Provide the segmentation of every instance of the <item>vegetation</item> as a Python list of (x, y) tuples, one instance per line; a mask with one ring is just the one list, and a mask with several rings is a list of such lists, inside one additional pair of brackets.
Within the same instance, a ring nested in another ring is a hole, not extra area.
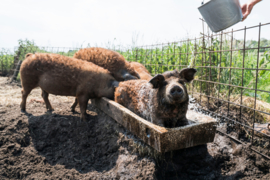
[(9, 70), (12, 69), (14, 63), (13, 59), (14, 61), (14, 53), (9, 49), (2, 48), (0, 51), (0, 76), (4, 76), (8, 74)]
[[(243, 40), (232, 40), (224, 35), (222, 45), (220, 39), (214, 38), (202, 41), (202, 38), (198, 40), (190, 40), (174, 43), (170, 43), (152, 46), (148, 46), (129, 48), (125, 50), (119, 50), (120, 53), (123, 54), (128, 61), (137, 61), (145, 65), (148, 70), (153, 74), (161, 73), (168, 70), (179, 69), (186, 67), (194, 67), (199, 71), (196, 75), (196, 79), (215, 82), (219, 82), (222, 84), (212, 83), (208, 83), (201, 81), (194, 81), (193, 88), (198, 91), (201, 91), (211, 96), (216, 97), (217, 94), (221, 94), (224, 99), (227, 99), (229, 94), (232, 95), (242, 94), (246, 96), (255, 97), (255, 95), (259, 99), (270, 103), (270, 94), (262, 91), (270, 91), (270, 71), (263, 69), (270, 69), (270, 50), (262, 47), (270, 47), (270, 40), (265, 39), (261, 39), (259, 53), (257, 49), (250, 49), (258, 47), (258, 42), (250, 40), (245, 43), (246, 50), (244, 51), (238, 49), (243, 49)], [(33, 41), (25, 40), (19, 40), (19, 45), (14, 51), (6, 49), (2, 49), (0, 53), (0, 75), (6, 75), (10, 70), (14, 68), (14, 64), (19, 60), (23, 60), (27, 53), (41, 52), (46, 53), (56, 53), (67, 56), (72, 57), (79, 48), (62, 48), (38, 47)], [(259, 57), (258, 68), (263, 70), (256, 71), (257, 65), (257, 57)], [(235, 87), (230, 87), (223, 84), (231, 84)], [(260, 89), (255, 93), (255, 88)], [(241, 86), (246, 87), (243, 89), (238, 87)], [(233, 51), (230, 50), (232, 47)], [(258, 83), (256, 84), (256, 79)]]
[[(204, 80), (202, 81), (194, 81), (193, 87), (195, 91), (201, 91), (215, 98), (219, 93), (221, 98), (228, 99), (229, 94), (232, 95), (242, 94), (245, 96), (255, 97), (255, 93), (258, 100), (259, 99), (270, 103), (270, 94), (262, 91), (270, 91), (270, 71), (266, 70), (260, 70), (256, 71), (257, 65), (257, 57), (259, 57), (258, 66), (259, 69), (270, 69), (270, 53), (269, 49), (261, 47), (269, 47), (270, 43), (270, 40), (261, 39), (259, 53), (257, 49), (250, 49), (258, 47), (258, 42), (250, 40), (246, 42), (245, 47), (247, 50), (243, 51), (238, 49), (243, 49), (243, 40), (234, 40), (232, 41), (225, 36), (222, 42), (218, 39), (212, 39), (207, 42), (203, 42), (202, 40), (193, 41), (189, 40), (179, 43), (172, 43), (155, 46), (148, 46), (140, 48), (135, 48), (122, 52), (121, 53), (130, 61), (137, 61), (145, 65), (152, 74), (162, 73), (167, 70), (180, 69), (186, 67), (195, 67), (198, 71), (195, 79)], [(207, 83), (203, 81), (219, 82), (222, 84), (214, 83)], [(230, 84), (235, 86), (233, 88), (223, 84)], [(259, 91), (255, 92), (256, 87)], [(256, 76), (258, 84), (256, 84)]]

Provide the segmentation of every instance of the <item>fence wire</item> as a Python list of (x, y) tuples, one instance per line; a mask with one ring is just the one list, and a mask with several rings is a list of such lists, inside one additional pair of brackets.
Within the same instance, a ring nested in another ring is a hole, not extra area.
[[(200, 110), (205, 113), (217, 118), (224, 125), (217, 129), (220, 133), (224, 134), (238, 142), (251, 145), (251, 149), (269, 159), (270, 159), (270, 132), (266, 129), (262, 130), (261, 126), (270, 122), (270, 39), (265, 38), (268, 34), (270, 23), (262, 24), (237, 30), (232, 30), (215, 34), (210, 34), (209, 30), (202, 20), (203, 31), (200, 37), (196, 38), (173, 42), (141, 46), (130, 48), (112, 48), (120, 53), (129, 61), (135, 61), (144, 64), (152, 75), (171, 70), (192, 67), (197, 69), (197, 73), (193, 82), (188, 85), (189, 92), (197, 101), (200, 105)], [(13, 49), (3, 49), (0, 55), (0, 75), (4, 76), (14, 74), (18, 62), (23, 60), (26, 54), (39, 52), (44, 53), (55, 53), (67, 56), (72, 57), (79, 48), (39, 47), (34, 45), (22, 46), (22, 45)]]
[[(196, 68), (198, 71), (194, 81), (188, 88), (191, 95), (197, 99), (203, 112), (211, 115), (219, 119), (224, 125), (218, 129), (219, 132), (228, 136), (238, 142), (252, 145), (251, 149), (269, 159), (270, 139), (270, 132), (267, 128), (267, 125), (270, 121), (270, 88), (269, 84), (270, 80), (270, 40), (263, 37), (262, 34), (268, 36), (269, 23), (244, 28), (239, 30), (232, 30), (215, 34), (211, 34), (204, 31), (201, 34), (202, 37), (175, 42), (136, 47), (129, 52), (125, 56), (128, 61), (137, 61), (145, 65), (152, 75), (170, 70), (192, 67)], [(203, 30), (205, 30), (205, 26), (203, 21)]]

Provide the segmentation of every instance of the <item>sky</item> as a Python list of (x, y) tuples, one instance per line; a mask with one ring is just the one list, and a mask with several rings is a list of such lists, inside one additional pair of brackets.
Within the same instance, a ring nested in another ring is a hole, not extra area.
[[(198, 37), (202, 31), (202, 24), (200, 20), (201, 16), (197, 8), (201, 5), (201, 0), (135, 0), (137, 1), (125, 0), (62, 0), (1, 0), (0, 21), (0, 48), (11, 48), (18, 45), (18, 39), (24, 39), (33, 40), (38, 46), (63, 47), (78, 47), (90, 45), (93, 46), (101, 46), (109, 43), (120, 44), (123, 46), (130, 45), (148, 45), (162, 42), (162, 43), (182, 40), (188, 38)], [(244, 22), (240, 22), (232, 27), (234, 29), (240, 29), (246, 26), (247, 27), (270, 22), (270, 0), (265, 0), (255, 5), (250, 15)], [(270, 39), (270, 24), (266, 28), (262, 29), (262, 37)], [(249, 33), (249, 38), (256, 39), (258, 35), (257, 31), (253, 31)], [(240, 0), (241, 5), (248, 0)]]

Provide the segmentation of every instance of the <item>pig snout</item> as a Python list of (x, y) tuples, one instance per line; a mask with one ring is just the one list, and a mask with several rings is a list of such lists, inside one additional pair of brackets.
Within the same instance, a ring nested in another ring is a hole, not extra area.
[(183, 91), (181, 87), (177, 86), (176, 86), (172, 87), (172, 89), (170, 90), (170, 94), (173, 98), (177, 98), (176, 99), (181, 97), (183, 95)]
[(166, 95), (167, 97), (168, 103), (172, 104), (176, 103), (180, 103), (186, 99), (185, 91), (181, 85), (176, 84), (172, 84), (174, 85), (169, 86), (166, 91)]

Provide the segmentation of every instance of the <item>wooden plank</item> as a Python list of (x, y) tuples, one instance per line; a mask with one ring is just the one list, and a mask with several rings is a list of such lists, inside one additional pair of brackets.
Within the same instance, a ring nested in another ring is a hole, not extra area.
[(216, 127), (216, 120), (212, 118), (205, 115), (200, 114), (193, 111), (188, 111), (187, 117), (192, 124), (186, 126), (175, 128), (166, 128), (158, 126), (140, 117), (126, 108), (112, 100), (108, 100), (107, 98), (102, 98), (100, 99), (91, 100), (93, 104), (103, 111), (135, 135), (141, 139), (146, 143), (154, 148), (160, 152), (166, 152), (174, 150), (186, 148), (203, 144), (213, 141), (215, 135)]

